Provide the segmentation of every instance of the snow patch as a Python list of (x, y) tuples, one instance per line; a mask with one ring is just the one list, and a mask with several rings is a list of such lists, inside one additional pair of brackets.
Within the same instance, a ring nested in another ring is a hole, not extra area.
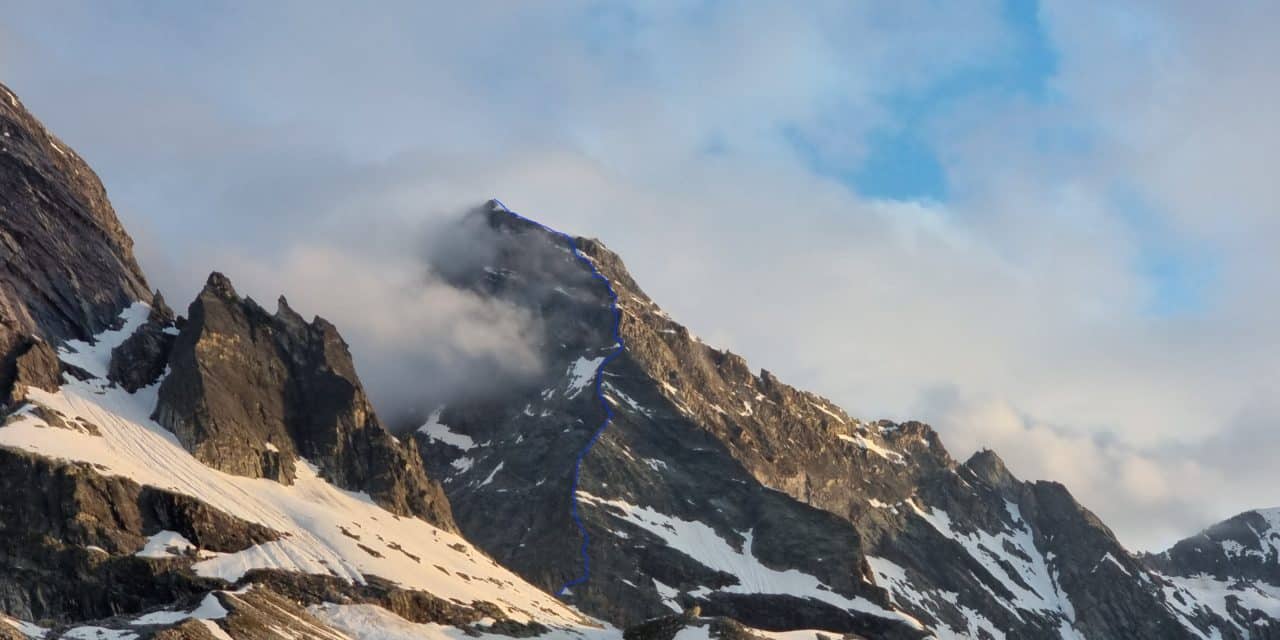
[(918, 621), (900, 612), (887, 610), (863, 598), (842, 596), (813, 576), (794, 569), (779, 571), (763, 565), (752, 553), (753, 531), (739, 532), (743, 539), (742, 550), (736, 549), (713, 529), (702, 522), (684, 520), (619, 500), (605, 499), (580, 490), (577, 495), (583, 503), (607, 508), (610, 514), (657, 536), (669, 547), (708, 567), (737, 577), (740, 583), (721, 589), (730, 593), (778, 594), (812, 598), (841, 608), (905, 622), (918, 629), (922, 627)]
[(142, 550), (138, 551), (135, 555), (144, 558), (159, 559), (183, 557), (189, 553), (198, 550), (196, 546), (180, 534), (176, 532), (165, 530), (151, 536)]
[(473, 439), (469, 436), (451, 431), (448, 427), (439, 421), (441, 410), (436, 410), (429, 417), (426, 423), (419, 427), (418, 432), (425, 434), (431, 441), (438, 441), (464, 451), (468, 451), (476, 447)]
[(575, 397), (591, 384), (595, 377), (597, 371), (604, 360), (604, 356), (594, 358), (579, 357), (575, 362), (571, 363), (566, 373), (568, 384), (565, 397), (571, 398)]

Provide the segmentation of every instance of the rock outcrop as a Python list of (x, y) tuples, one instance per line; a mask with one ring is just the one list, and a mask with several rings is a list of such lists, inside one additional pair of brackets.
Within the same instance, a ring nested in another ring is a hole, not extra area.
[(0, 375), (0, 389), (7, 389), (6, 395), (0, 398), (0, 406), (16, 407), (22, 403), (28, 389), (35, 388), (50, 391), (56, 390), (61, 383), (62, 368), (55, 351), (48, 343), (42, 340), (29, 341), (23, 340), (16, 345), (12, 356), (0, 362), (0, 366), (5, 366), (8, 370)]
[(136, 556), (151, 536), (169, 530), (179, 534), (201, 549), (216, 552), (234, 552), (279, 538), (279, 533), (220, 512), (193, 498), (137, 484), (127, 479), (102, 475), (90, 465), (55, 462), (30, 453), (0, 449), (0, 540), (0, 611), (28, 620), (67, 621), (102, 618), (171, 602), (174, 598), (216, 587), (219, 582), (201, 578), (183, 568), (193, 561), (158, 561)]
[(157, 381), (165, 371), (175, 338), (178, 333), (177, 320), (160, 293), (156, 291), (146, 323), (112, 350), (108, 368), (108, 379), (132, 393)]
[(276, 314), (269, 313), (252, 300), (239, 297), (228, 278), (215, 272), (192, 305), (168, 355), (169, 372), (160, 386), (154, 419), (173, 431), (186, 448), (207, 465), (235, 474), (292, 483), (300, 458), (318, 466), (322, 476), (341, 487), (368, 492), (379, 504), (396, 514), (417, 516), (449, 530), (455, 527), (443, 490), (426, 476), (418, 451), (401, 443), (380, 423), (356, 374), (349, 350), (333, 325), (318, 317), (309, 323), (290, 308), (282, 296)]
[(125, 307), (134, 301), (149, 301), (152, 296), (132, 253), (132, 241), (119, 223), (98, 177), (75, 152), (52, 135), (29, 113), (8, 88), (0, 84), (0, 396), (7, 395), (12, 380), (3, 373), (11, 370), (13, 359), (25, 352), (27, 345), (40, 342), (56, 344), (69, 339), (86, 339), (108, 327)]

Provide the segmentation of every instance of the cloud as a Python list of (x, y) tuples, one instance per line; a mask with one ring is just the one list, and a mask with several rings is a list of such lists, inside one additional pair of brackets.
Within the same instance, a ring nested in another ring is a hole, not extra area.
[(1161, 549), (1202, 529), (1216, 517), (1216, 511), (1205, 509), (1205, 504), (1234, 505), (1241, 510), (1259, 505), (1241, 506), (1240, 500), (1226, 499), (1220, 494), (1228, 485), (1233, 472), (1185, 451), (1142, 450), (1114, 440), (1090, 435), (1042, 422), (1018, 412), (1011, 404), (995, 399), (961, 399), (951, 393), (934, 394), (935, 405), (924, 410), (938, 417), (936, 426), (944, 433), (952, 453), (963, 459), (976, 450), (987, 448), (997, 451), (1015, 475), (1025, 479), (1049, 479), (1065, 484), (1085, 507), (1095, 511), (1109, 527), (1126, 534), (1127, 543), (1139, 549)]
[[(1131, 545), (1147, 548), (1268, 499), (1268, 428), (1278, 420), (1276, 312), (1276, 189), (1267, 155), (1280, 141), (1269, 61), (1277, 59), (1274, 8), (1262, 5), (1205, 16), (1203, 3), (1042, 3), (1039, 16), (1056, 54), (1056, 72), (1032, 93), (997, 85), (952, 95), (938, 89), (1019, 50), (999, 2), (964, 3), (677, 4), (609, 5), (566, 3), (535, 9), (470, 10), (413, 3), (355, 16), (340, 5), (286, 3), (205, 11), (175, 5), (110, 17), (20, 6), (7, 15), (0, 70), (31, 108), (100, 170), (150, 276), (175, 302), (189, 298), (210, 269), (224, 269), (255, 296), (287, 294), (296, 307), (332, 318), (351, 340), (359, 366), (377, 395), (412, 402), (416, 391), (399, 389), (395, 345), (412, 345), (436, 372), (492, 366), (494, 354), (519, 347), (531, 328), (524, 318), (421, 280), (421, 244), (447, 216), (492, 196), (559, 229), (601, 237), (624, 257), (642, 287), (695, 332), (863, 415), (933, 420), (956, 453), (992, 445), (1022, 477), (1062, 480)], [(909, 121), (946, 170), (947, 201), (885, 201), (861, 196), (840, 178), (866, 159), (868, 134)], [(1166, 286), (1144, 269), (1153, 251), (1181, 264), (1213, 263), (1212, 291), (1190, 313), (1152, 314), (1152, 299)], [(904, 97), (942, 95), (914, 121), (898, 109)], [(1117, 193), (1131, 193), (1150, 210), (1138, 221)], [(432, 315), (427, 295), (440, 296), (447, 320)]]
[(394, 425), (420, 417), (439, 404), (508, 391), (541, 371), (540, 347), (544, 333), (536, 317), (520, 309), (452, 286), (432, 273), (421, 255), (374, 255), (350, 252), (345, 246), (296, 245), (274, 259), (243, 255), (225, 257), (239, 289), (260, 299), (257, 292), (286, 291), (291, 306), (303, 313), (319, 312), (336, 325), (351, 346), (359, 373), (382, 416)]

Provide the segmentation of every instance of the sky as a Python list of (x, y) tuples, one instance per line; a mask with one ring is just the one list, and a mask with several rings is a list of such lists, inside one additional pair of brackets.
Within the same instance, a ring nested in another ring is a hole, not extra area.
[(100, 173), (150, 279), (180, 308), (214, 268), (262, 301), (286, 292), (294, 307), (335, 320), (379, 397), (429, 364), (442, 384), (460, 384), (476, 367), (536, 366), (516, 357), (529, 319), (441, 288), (413, 289), (412, 275), (440, 222), (491, 197), (557, 228), (600, 239), (623, 256), (637, 282), (670, 313), (712, 344), (727, 347), (793, 384), (822, 393), (862, 418), (920, 419), (933, 423), (956, 458), (993, 447), (1021, 478), (1062, 481), (1133, 550), (1155, 550), (1244, 509), (1280, 505), (1280, 429), (1280, 251), (1280, 191), (1272, 156), (1280, 145), (1279, 4), (1267, 2), (1012, 0), (933, 1), (440, 3), (216, 2), (2, 2), (0, 79)]

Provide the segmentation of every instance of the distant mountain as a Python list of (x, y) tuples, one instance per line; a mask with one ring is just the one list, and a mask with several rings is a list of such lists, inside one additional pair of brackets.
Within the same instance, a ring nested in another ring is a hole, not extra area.
[(1130, 555), (1104, 524), (1057, 483), (1019, 481), (990, 450), (957, 462), (927, 424), (864, 420), (702, 341), (662, 311), (603, 243), (556, 232), (490, 201), (458, 222), (459, 261), (436, 267), (451, 284), (520, 308), (539, 320), (542, 375), (437, 409), (423, 425), (397, 437), (377, 418), (337, 326), (297, 315), (283, 298), (269, 312), (216, 272), (181, 316), (148, 288), (96, 176), (71, 149), (48, 134), (6, 88), (0, 87), (0, 609), (0, 638), (459, 638), (464, 635), (597, 639), (627, 637), (636, 640), (878, 638), (1280, 638), (1280, 515), (1269, 510), (1243, 513), (1157, 555)]

